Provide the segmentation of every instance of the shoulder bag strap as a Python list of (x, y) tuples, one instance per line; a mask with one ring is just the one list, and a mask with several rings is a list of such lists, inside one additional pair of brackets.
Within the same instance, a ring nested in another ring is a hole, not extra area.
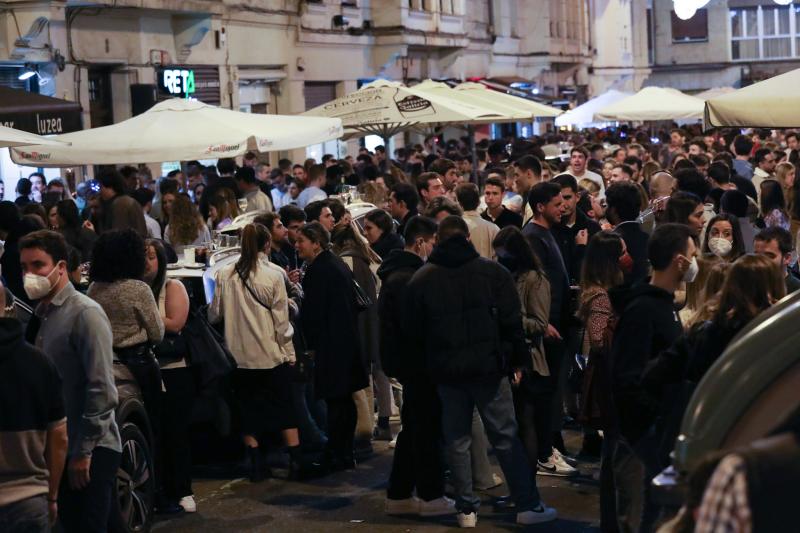
[(271, 312), (272, 310), (270, 306), (265, 303), (259, 298), (255, 292), (246, 281), (240, 272), (236, 269), (235, 269), (244, 286), (253, 298), (254, 298), (256, 302), (266, 309)]

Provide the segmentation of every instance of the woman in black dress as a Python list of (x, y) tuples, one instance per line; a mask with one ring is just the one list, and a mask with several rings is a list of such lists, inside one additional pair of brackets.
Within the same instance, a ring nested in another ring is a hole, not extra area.
[(352, 398), (352, 393), (368, 386), (369, 382), (365, 366), (360, 355), (355, 294), (353, 287), (353, 275), (344, 262), (329, 250), (330, 234), (317, 222), (313, 222), (301, 228), (295, 245), (299, 255), (308, 265), (302, 284), (305, 295), (301, 312), (301, 324), (308, 349), (314, 351), (315, 368), (314, 379), (316, 397), (326, 400), (328, 411), (328, 452), (326, 458), (327, 466), (333, 469), (354, 468), (353, 444), (357, 418), (356, 406)]

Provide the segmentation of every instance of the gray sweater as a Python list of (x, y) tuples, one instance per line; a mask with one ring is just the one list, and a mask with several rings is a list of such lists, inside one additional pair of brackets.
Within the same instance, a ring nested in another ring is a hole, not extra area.
[(111, 324), (113, 335), (113, 345), (115, 349), (125, 348), (148, 342), (155, 344), (162, 341), (164, 334), (164, 325), (159, 313), (152, 291), (147, 284), (138, 280), (128, 279), (110, 283), (104, 282), (93, 282), (89, 287), (87, 295), (98, 303), (104, 310)]

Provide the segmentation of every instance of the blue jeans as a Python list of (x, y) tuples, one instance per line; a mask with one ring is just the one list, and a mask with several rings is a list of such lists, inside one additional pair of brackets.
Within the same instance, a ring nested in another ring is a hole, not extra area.
[(496, 380), (453, 385), (438, 385), (438, 391), (442, 406), (442, 421), (447, 461), (451, 471), (451, 478), (454, 488), (457, 509), (463, 513), (476, 512), (481, 501), (473, 493), (470, 451), (473, 408), (477, 408), (519, 512), (532, 509), (539, 505), (540, 499), (531, 468), (518, 435), (510, 385), (507, 378), (503, 377)]
[(47, 499), (45, 494), (32, 497), (3, 506), (0, 506), (0, 531), (7, 533), (46, 533), (50, 531)]

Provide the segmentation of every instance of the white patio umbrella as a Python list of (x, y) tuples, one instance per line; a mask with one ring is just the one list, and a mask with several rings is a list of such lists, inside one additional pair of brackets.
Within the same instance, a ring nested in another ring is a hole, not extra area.
[(462, 92), (469, 95), (470, 99), (478, 105), (482, 103), (485, 105), (503, 106), (526, 113), (532, 118), (549, 118), (556, 117), (562, 114), (563, 110), (524, 98), (504, 93), (491, 89), (484, 84), (472, 82), (466, 82), (453, 87), (455, 91)]
[(114, 125), (56, 136), (56, 140), (70, 142), (72, 146), (54, 147), (32, 147), (11, 150), (12, 158), (18, 164), (34, 163), (38, 166), (53, 167), (92, 164), (156, 163), (166, 161), (232, 157), (254, 150), (263, 152), (285, 150), (311, 145), (341, 137), (343, 131), (340, 119), (252, 114), (229, 110), (190, 100), (172, 99), (157, 104), (144, 113)]
[(331, 117), (341, 119), (347, 137), (361, 136), (370, 134), (382, 136), (386, 145), (389, 138), (402, 131), (423, 125), (454, 124), (464, 124), (477, 120), (503, 119), (503, 115), (494, 109), (482, 108), (418, 90), (414, 87), (407, 87), (401, 83), (387, 80), (376, 80), (347, 95), (307, 111), (302, 115), (309, 117)]
[(706, 127), (743, 127), (788, 128), (800, 127), (800, 94), (797, 89), (800, 85), (800, 68), (711, 99), (705, 102), (704, 122)]
[(646, 87), (630, 97), (620, 100), (601, 109), (594, 116), (595, 120), (604, 121), (636, 121), (689, 120), (702, 118), (704, 101), (671, 88), (651, 87)]
[(489, 116), (483, 116), (470, 120), (464, 121), (463, 124), (480, 124), (506, 122), (519, 122), (532, 120), (535, 116), (531, 111), (520, 106), (514, 107), (510, 106), (506, 103), (496, 102), (474, 95), (472, 91), (466, 90), (457, 90), (442, 82), (438, 82), (428, 79), (412, 87), (416, 92), (445, 100), (450, 100), (457, 103), (475, 107), (491, 113)]
[(34, 145), (51, 146), (65, 146), (64, 142), (59, 141), (37, 135), (32, 133), (3, 126), (0, 126), (0, 148)]
[(694, 95), (697, 98), (704, 100), (704, 101), (724, 95), (724, 94), (728, 94), (736, 90), (732, 87), (729, 87), (719, 87), (711, 88)]
[(567, 126), (589, 127), (593, 124), (600, 123), (604, 121), (596, 121), (594, 117), (596, 112), (614, 103), (631, 96), (634, 93), (623, 92), (613, 89), (611, 89), (566, 112), (555, 119), (555, 125), (560, 127)]

